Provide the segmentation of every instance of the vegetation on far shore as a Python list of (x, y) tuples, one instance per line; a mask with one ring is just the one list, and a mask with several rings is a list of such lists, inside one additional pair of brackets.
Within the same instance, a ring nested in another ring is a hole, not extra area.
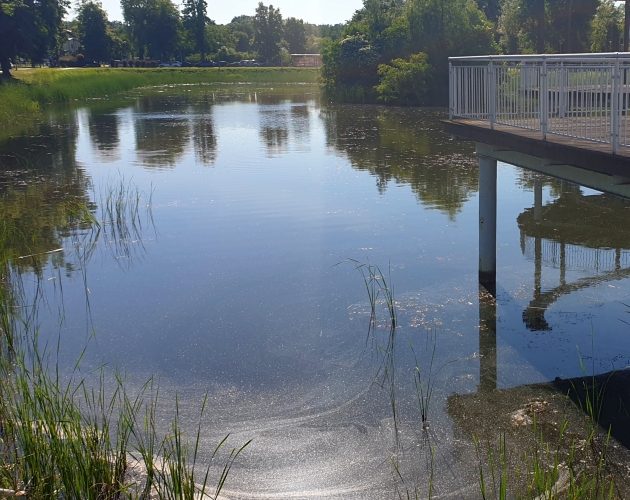
[(14, 80), (0, 82), (0, 123), (4, 124), (0, 132), (0, 140), (22, 133), (41, 118), (41, 112), (47, 105), (63, 103), (92, 98), (105, 98), (136, 88), (172, 84), (250, 83), (261, 84), (318, 83), (319, 71), (314, 68), (270, 67), (255, 68), (239, 67), (227, 68), (162, 68), (158, 69), (140, 68), (50, 69), (46, 68), (22, 70), (16, 71)]

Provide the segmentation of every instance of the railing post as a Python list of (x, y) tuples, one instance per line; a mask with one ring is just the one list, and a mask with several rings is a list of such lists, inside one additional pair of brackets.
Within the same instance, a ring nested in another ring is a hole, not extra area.
[(566, 118), (567, 108), (568, 84), (568, 73), (563, 62), (560, 64), (559, 87), (559, 118)]
[(488, 106), (489, 118), (491, 129), (495, 129), (496, 117), (496, 101), (497, 97), (496, 80), (496, 76), (494, 64), (491, 59), (488, 66), (486, 87), (488, 95)]
[(452, 63), (449, 59), (449, 120), (452, 120), (454, 116), (454, 94), (455, 96), (454, 87), (455, 83), (453, 67)]
[(548, 90), (547, 67), (547, 62), (544, 56), (540, 75), (539, 96), (540, 123), (543, 140), (546, 140), (548, 128)]
[(620, 63), (618, 57), (612, 69), (612, 101), (611, 118), (612, 122), (611, 127), (611, 139), (612, 153), (617, 154), (619, 146), (619, 135), (621, 112), (621, 107), (620, 105), (621, 101), (620, 97), (622, 84), (621, 84)]

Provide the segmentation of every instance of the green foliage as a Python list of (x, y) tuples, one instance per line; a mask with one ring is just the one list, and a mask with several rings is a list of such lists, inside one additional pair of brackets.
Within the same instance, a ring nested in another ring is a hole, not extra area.
[[(372, 88), (379, 83), (379, 65), (387, 65), (382, 70), (378, 98), (385, 102), (400, 102), (413, 103), (426, 102), (429, 98), (433, 103), (446, 102), (447, 57), (494, 52), (492, 25), (473, 0), (411, 0), (404, 2), (397, 0), (365, 0), (363, 9), (358, 11), (345, 29), (344, 37), (327, 45), (323, 53), (324, 66), (323, 76), (329, 95), (338, 96), (346, 94), (349, 88), (363, 87), (365, 96), (372, 101), (378, 97)], [(418, 86), (408, 91), (401, 88), (411, 82), (406, 74), (415, 71), (422, 76), (422, 92)], [(411, 62), (411, 55), (423, 52), (431, 69), (424, 69), (419, 61)], [(415, 64), (421, 65), (412, 69)]]
[(255, 33), (254, 20), (252, 16), (241, 15), (234, 18), (232, 20), (225, 28), (230, 32), (235, 41), (235, 50), (242, 52), (249, 52), (253, 50), (253, 42)]
[(306, 33), (304, 23), (302, 19), (297, 19), (292, 17), (287, 19), (286, 19), (284, 27), (284, 37), (287, 43), (289, 52), (294, 54), (299, 53), (306, 53)]
[(467, 0), (416, 0), (409, 3), (407, 15), (409, 20), (410, 40), (410, 46), (413, 51), (423, 51), (427, 53), (430, 61), (438, 63), (437, 58), (446, 59), (447, 56), (470, 55), (493, 52), (492, 32), (490, 24), (483, 13), (474, 2)]
[(594, 52), (615, 52), (621, 50), (621, 46), (623, 31), (624, 16), (623, 9), (619, 7), (611, 0), (602, 0), (599, 6), (592, 22), (591, 41), (591, 50)]
[(378, 66), (378, 74), (380, 78), (380, 82), (376, 87), (379, 100), (387, 104), (420, 105), (427, 104), (426, 100), (427, 92), (430, 86), (431, 68), (427, 60), (427, 54), (419, 53), (411, 56), (407, 59), (395, 59), (389, 64), (383, 64)]
[(183, 7), (182, 11), (183, 25), (189, 37), (193, 43), (194, 50), (201, 54), (201, 60), (205, 60), (206, 53), (208, 52), (208, 44), (206, 26), (209, 21), (207, 14), (207, 0), (183, 0)]
[(18, 56), (27, 58), (37, 62), (42, 61), (47, 55), (49, 50), (55, 46), (62, 19), (65, 13), (67, 5), (66, 0), (0, 0), (0, 66), (5, 77), (10, 76), (10, 59)]
[[(208, 46), (208, 53), (215, 53), (224, 46), (226, 50), (231, 50), (235, 53), (239, 51), (236, 36), (228, 27), (214, 24), (211, 24), (206, 27), (206, 38)], [(226, 60), (216, 56), (215, 60)], [(243, 47), (250, 48), (249, 42)]]
[(258, 53), (260, 58), (267, 64), (279, 64), (280, 60), (280, 53), (283, 29), (282, 17), (279, 10), (272, 5), (266, 6), (261, 2), (258, 5), (253, 21), (254, 27), (254, 46)]
[(503, 0), (502, 11), (499, 20), (499, 30), (504, 50), (510, 53), (531, 52), (541, 53), (548, 52), (585, 52), (589, 50), (590, 44), (591, 23), (600, 2), (596, 0)]
[(106, 13), (100, 5), (92, 1), (82, 3), (79, 9), (77, 20), (77, 24), (79, 39), (81, 43), (84, 56), (89, 61), (95, 60), (99, 62), (109, 60), (111, 56), (112, 40), (107, 28), (108, 23)]
[(141, 58), (148, 56), (155, 59), (167, 59), (176, 52), (180, 38), (182, 27), (178, 9), (171, 0), (121, 0), (121, 5), (126, 23), (137, 54)]
[(361, 35), (354, 35), (337, 42), (330, 42), (324, 46), (323, 55), (324, 66), (323, 71), (324, 80), (328, 94), (338, 99), (349, 100), (356, 102), (372, 101), (375, 96), (373, 88), (378, 82), (377, 68), (379, 61), (379, 54), (371, 44)]

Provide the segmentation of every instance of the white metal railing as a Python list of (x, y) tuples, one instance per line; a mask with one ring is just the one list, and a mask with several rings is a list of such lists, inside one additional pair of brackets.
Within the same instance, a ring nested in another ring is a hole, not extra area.
[(449, 57), (449, 114), (451, 119), (460, 118), (487, 122), (492, 129), (497, 125), (516, 127), (540, 132), (541, 139), (545, 139), (550, 134), (597, 142), (610, 145), (612, 153), (617, 153), (620, 147), (630, 147), (630, 57), (630, 53), (603, 53), (599, 54), (582, 54)]

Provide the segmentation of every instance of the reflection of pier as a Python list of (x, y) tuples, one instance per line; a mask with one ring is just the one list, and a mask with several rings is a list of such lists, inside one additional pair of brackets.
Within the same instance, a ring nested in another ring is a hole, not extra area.
[[(561, 297), (577, 291), (604, 283), (630, 277), (630, 232), (626, 228), (626, 205), (616, 198), (604, 194), (584, 196), (578, 191), (565, 194), (546, 206), (542, 207), (542, 185), (538, 182), (534, 186), (535, 196), (534, 207), (524, 211), (517, 219), (521, 233), (521, 248), (524, 255), (534, 261), (534, 289), (533, 298), (523, 313), (523, 320), (530, 330), (550, 330), (544, 315), (547, 309)], [(559, 284), (548, 290), (542, 291), (542, 265), (559, 269)], [(592, 275), (567, 283), (567, 271), (578, 270)]]
[[(446, 129), (458, 137), (475, 141), (479, 167), (479, 383), (478, 393), (462, 397), (479, 402), (478, 407), (485, 411), (499, 392), (512, 399), (513, 391), (497, 391), (497, 303), (496, 299), (497, 203), (497, 164), (503, 162), (601, 191), (630, 199), (630, 85), (630, 54), (600, 54), (580, 56), (489, 56), (451, 59), (449, 118)], [(518, 216), (522, 253), (534, 263), (533, 297), (521, 315), (527, 328), (538, 331), (551, 329), (544, 314), (556, 301), (572, 293), (609, 282), (630, 277), (630, 230), (627, 224), (627, 204), (607, 194), (584, 196), (578, 189), (565, 193), (544, 207), (541, 181), (534, 181), (534, 205)], [(558, 282), (544, 290), (543, 268), (559, 271)], [(621, 398), (605, 398), (594, 385), (585, 391), (604, 397), (604, 405), (611, 403), (617, 415)], [(627, 419), (612, 433), (618, 437), (619, 428), (627, 428)], [(578, 279), (572, 271), (581, 272)]]

